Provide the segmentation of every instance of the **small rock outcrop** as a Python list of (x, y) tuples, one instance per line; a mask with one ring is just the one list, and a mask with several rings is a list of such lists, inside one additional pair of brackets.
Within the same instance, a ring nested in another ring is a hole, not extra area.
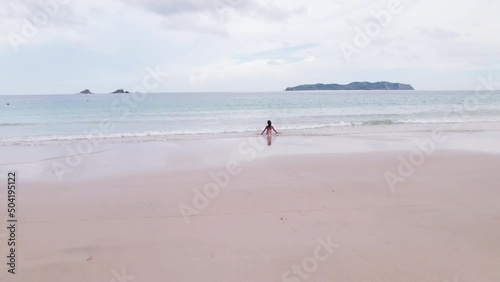
[(86, 89), (80, 92), (78, 93), (81, 94), (94, 94), (88, 89)]
[(128, 91), (124, 91), (124, 89), (119, 89), (115, 91), (110, 94), (116, 94), (131, 93)]

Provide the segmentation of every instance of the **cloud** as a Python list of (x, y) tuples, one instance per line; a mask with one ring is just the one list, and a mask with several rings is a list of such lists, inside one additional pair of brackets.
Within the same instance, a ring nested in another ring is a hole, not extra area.
[[(436, 71), (431, 76), (427, 70), (436, 69), (449, 76), (470, 74), (475, 70), (500, 69), (500, 37), (495, 37), (499, 21), (497, 12), (500, 8), (500, 1), (430, 0), (400, 0), (405, 8), (364, 47), (351, 63), (347, 63), (338, 44), (344, 41), (353, 43), (358, 34), (357, 28), (364, 29), (367, 23), (374, 21), (373, 14), (386, 9), (391, 0), (344, 0), (340, 1), (312, 0), (77, 0), (0, 0), (0, 77), (1, 93), (37, 93), (41, 92), (72, 93), (84, 87), (107, 90), (129, 83), (128, 74), (138, 72), (150, 65), (163, 64), (172, 72), (172, 78), (161, 91), (275, 90), (302, 82), (331, 81), (349, 82), (363, 78), (374, 80), (398, 80), (406, 69), (406, 77), (420, 81), (419, 89), (439, 84), (440, 78)], [(15, 53), (7, 37), (8, 32), (20, 32), (24, 20), (43, 10), (39, 4), (55, 1), (69, 3), (44, 27)], [(86, 81), (83, 86), (77, 81)]]
[(193, 84), (197, 84), (205, 82), (208, 79), (208, 75), (205, 73), (196, 73), (191, 75), (190, 74), (189, 81)]
[(204, 15), (197, 16), (195, 20), (193, 18), (196, 16), (187, 16), (173, 15), (163, 19), (161, 27), (169, 31), (185, 32), (189, 32), (212, 35), (213, 36), (229, 39), (231, 37), (227, 29), (222, 25), (214, 21), (210, 16)]
[(264, 51), (255, 53), (237, 56), (237, 59), (245, 61), (249, 61), (261, 59), (276, 60), (285, 60), (289, 61), (298, 60), (295, 57), (298, 52), (317, 46), (316, 44), (306, 43), (308, 44), (304, 44), (282, 48), (269, 50)]
[(163, 21), (159, 26), (165, 30), (169, 31), (190, 32), (209, 35), (227, 39), (233, 38), (230, 30), (234, 30), (238, 31), (238, 26), (232, 25), (235, 23), (240, 24), (246, 20), (262, 20), (262, 22), (278, 23), (282, 24), (294, 15), (301, 15), (308, 12), (304, 5), (293, 6), (288, 4), (284, 7), (279, 7), (270, 2), (261, 3), (256, 0), (209, 0), (205, 1), (195, 0), (118, 0), (126, 5), (135, 9), (160, 17)]
[(147, 10), (158, 14), (167, 16), (171, 15), (175, 15), (191, 13), (204, 13), (213, 11), (215, 7), (212, 1), (183, 0), (164, 0), (166, 1), (158, 0), (123, 0), (123, 2), (138, 6)]
[(34, 0), (12, 1), (0, 0), (0, 23), (4, 23), (10, 21), (14, 21), (20, 23), (27, 21), (29, 21), (36, 26), (42, 24), (37, 24), (37, 22), (46, 21), (48, 26), (55, 26), (67, 28), (73, 25), (78, 25), (82, 23), (78, 18), (70, 2), (65, 4), (65, 1), (44, 1)]
[(270, 60), (266, 63), (269, 65), (278, 66), (283, 64), (284, 63), (286, 62), (282, 60)]
[(24, 1), (10, 1), (0, 0), (0, 34), (5, 35), (0, 37), (0, 53), (3, 45), (11, 45), (9, 49), (18, 52), (21, 45), (28, 45), (36, 46), (53, 40), (59, 38), (68, 38), (73, 34), (73, 30), (86, 24), (85, 20), (76, 12), (72, 2), (60, 1), (53, 0), (49, 1), (28, 0)]
[(228, 20), (233, 13), (239, 16), (264, 19), (271, 21), (283, 21), (293, 15), (298, 15), (308, 13), (304, 5), (291, 8), (284, 8), (276, 6), (271, 3), (262, 4), (255, 0), (209, 0), (205, 1), (195, 0), (122, 0), (123, 2), (140, 7), (150, 12), (158, 14), (166, 17), (182, 15), (201, 15), (199, 14), (209, 15), (219, 20)]
[(461, 34), (457, 32), (445, 30), (441, 28), (435, 27), (433, 28), (424, 28), (420, 29), (420, 33), (433, 39), (442, 40), (451, 39), (455, 39), (461, 37)]
[(314, 56), (310, 56), (303, 59), (305, 60), (302, 61), (307, 62), (312, 62), (316, 61), (316, 58)]

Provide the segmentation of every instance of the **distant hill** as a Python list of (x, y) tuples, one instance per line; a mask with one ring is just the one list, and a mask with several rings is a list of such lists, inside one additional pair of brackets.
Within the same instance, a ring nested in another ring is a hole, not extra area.
[(301, 85), (293, 87), (289, 87), (284, 91), (298, 91), (321, 90), (415, 90), (412, 86), (408, 84), (394, 83), (382, 81), (373, 83), (369, 82), (353, 82), (349, 84), (345, 85), (337, 84), (309, 84)]

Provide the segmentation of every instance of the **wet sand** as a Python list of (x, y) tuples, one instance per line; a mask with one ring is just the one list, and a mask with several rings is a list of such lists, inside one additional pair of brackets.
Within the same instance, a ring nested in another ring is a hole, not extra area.
[[(24, 151), (40, 152), (17, 160), (24, 164), (2, 166), (2, 172), (12, 167), (19, 172), (18, 275), (8, 275), (4, 262), (0, 276), (2, 281), (361, 281), (365, 282), (434, 281), (497, 281), (500, 277), (500, 154), (457, 149), (452, 146), (437, 149), (423, 158), (407, 176), (400, 173), (401, 159), (408, 159), (417, 148), (409, 140), (389, 141), (384, 138), (368, 138), (342, 141), (348, 149), (338, 148), (340, 141), (327, 137), (320, 139), (294, 139), (278, 136), (269, 147), (264, 136), (255, 147), (249, 139), (162, 143), (106, 144), (87, 156), (59, 181), (54, 170), (54, 161), (65, 165), (64, 147), (25, 147)], [(392, 187), (387, 179), (388, 172), (400, 178)], [(0, 251), (6, 253), (6, 243), (2, 242)], [(11, 154), (20, 148), (9, 148)]]

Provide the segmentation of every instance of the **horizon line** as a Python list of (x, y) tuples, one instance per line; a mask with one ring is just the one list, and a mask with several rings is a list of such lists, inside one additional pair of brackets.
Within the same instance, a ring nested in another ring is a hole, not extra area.
[[(424, 92), (437, 91), (435, 92), (454, 91), (465, 92), (472, 91), (477, 92), (473, 89), (440, 89), (410, 90), (386, 90), (380, 89), (382, 90), (297, 90), (293, 91), (279, 90), (243, 90), (233, 91), (235, 90), (227, 91), (179, 91), (157, 92), (140, 92), (120, 93), (102, 92), (98, 92), (90, 94), (80, 93), (40, 93), (32, 94), (34, 93), (10, 94), (0, 93), (0, 96), (40, 96), (63, 95), (80, 95), (84, 96), (101, 95), (112, 95), (135, 94), (196, 94), (205, 93), (209, 94), (220, 93), (259, 93), (272, 92), (276, 93), (285, 92), (347, 92), (363, 91), (370, 92), (384, 91), (395, 92), (399, 91), (404, 92)], [(487, 90), (479, 91), (480, 92), (492, 92)]]

